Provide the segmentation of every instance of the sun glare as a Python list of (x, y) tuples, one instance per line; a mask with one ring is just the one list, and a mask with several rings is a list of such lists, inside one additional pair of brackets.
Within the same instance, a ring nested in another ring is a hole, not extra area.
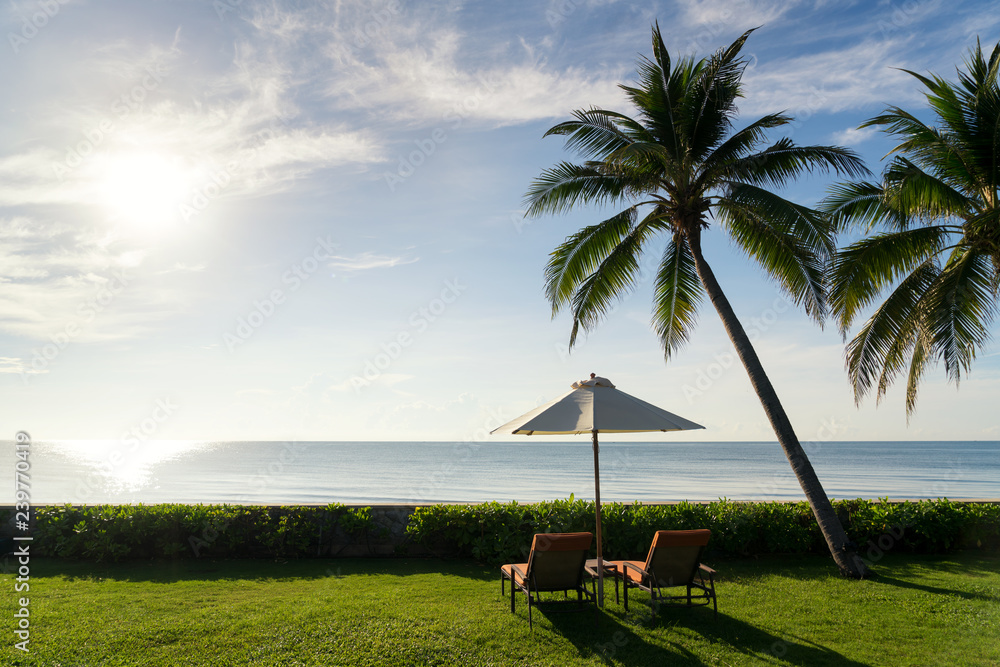
[(99, 168), (99, 195), (102, 205), (108, 209), (113, 219), (126, 224), (144, 227), (161, 227), (180, 220), (180, 207), (191, 194), (193, 185), (191, 175), (180, 158), (152, 152), (123, 154), (109, 156)]
[(156, 469), (166, 462), (189, 454), (204, 446), (204, 441), (192, 441), (150, 440), (141, 442), (124, 440), (75, 440), (52, 441), (50, 445), (64, 456), (87, 468), (91, 472), (86, 481), (97, 490), (112, 492), (135, 492), (156, 483)]

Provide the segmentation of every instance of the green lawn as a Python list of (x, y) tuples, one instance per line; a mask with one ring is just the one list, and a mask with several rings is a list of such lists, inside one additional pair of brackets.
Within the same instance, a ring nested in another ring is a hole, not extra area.
[(522, 595), (515, 616), (509, 613), (509, 599), (501, 596), (497, 569), (465, 561), (420, 560), (192, 561), (101, 564), (34, 559), (31, 566), (29, 654), (14, 649), (15, 594), (13, 574), (3, 574), (2, 649), (0, 664), (57, 666), (154, 665), (565, 665), (1000, 665), (1000, 555), (967, 552), (945, 557), (887, 556), (877, 563), (878, 579), (859, 582), (839, 579), (829, 558), (806, 557), (710, 562), (718, 571), (719, 617), (714, 620), (710, 609), (662, 609), (652, 625), (646, 595), (634, 594), (627, 617), (611, 596), (595, 630), (591, 614), (538, 613), (530, 633)]

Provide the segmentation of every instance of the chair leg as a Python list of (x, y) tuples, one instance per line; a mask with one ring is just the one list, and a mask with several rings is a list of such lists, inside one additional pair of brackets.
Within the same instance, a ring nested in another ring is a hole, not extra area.
[(710, 573), (709, 581), (709, 585), (711, 590), (711, 594), (713, 605), (714, 617), (716, 620), (718, 615), (717, 606), (717, 598), (716, 593), (714, 587), (714, 580)]

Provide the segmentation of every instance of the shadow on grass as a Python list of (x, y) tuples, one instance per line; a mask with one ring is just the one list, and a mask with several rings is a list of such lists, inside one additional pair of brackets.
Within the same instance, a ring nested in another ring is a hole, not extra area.
[(691, 665), (726, 664), (726, 654), (737, 653), (758, 661), (807, 666), (823, 665), (855, 667), (871, 667), (866, 663), (852, 660), (833, 650), (806, 639), (785, 634), (781, 636), (722, 613), (716, 619), (708, 610), (688, 609), (661, 609), (654, 624), (650, 619), (647, 606), (621, 617), (613, 611), (602, 613), (596, 631), (589, 617), (558, 614), (545, 615), (556, 631), (573, 643), (581, 657), (595, 656), (604, 663), (642, 666), (654, 664)]
[(879, 574), (872, 580), (878, 583), (914, 590), (918, 590), (937, 595), (944, 595), (950, 597), (957, 597), (967, 600), (990, 602), (1000, 602), (1000, 597), (993, 595), (976, 592), (972, 592), (955, 588), (955, 589), (944, 588), (915, 583), (883, 574)]
[(310, 580), (351, 576), (389, 576), (442, 575), (485, 580), (498, 579), (494, 569), (465, 560), (445, 561), (437, 559), (403, 558), (381, 559), (312, 559), (290, 560), (250, 559), (218, 559), (143, 561), (125, 561), (117, 563), (101, 563), (44, 558), (32, 559), (32, 572), (38, 576), (62, 577), (70, 581), (103, 579), (127, 582), (169, 583), (184, 581), (279, 581)]
[(993, 576), (1000, 568), (1000, 552), (965, 550), (944, 555), (934, 554), (888, 554), (882, 559), (874, 563), (873, 568), (877, 577), (887, 570), (891, 570), (893, 574), (905, 576), (910, 575), (917, 576), (929, 570), (947, 574), (955, 574), (963, 576)]

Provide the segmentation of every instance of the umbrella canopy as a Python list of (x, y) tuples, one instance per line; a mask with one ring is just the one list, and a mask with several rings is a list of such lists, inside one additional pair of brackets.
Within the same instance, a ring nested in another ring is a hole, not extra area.
[(500, 432), (525, 435), (581, 434), (594, 432), (615, 433), (670, 431), (700, 429), (704, 427), (639, 399), (619, 390), (607, 379), (596, 378), (575, 384), (573, 390), (495, 429), (492, 433)]
[(590, 380), (573, 383), (571, 391), (495, 429), (491, 433), (507, 433), (525, 435), (545, 435), (590, 433), (592, 437), (595, 475), (595, 508), (599, 589), (599, 600), (603, 599), (603, 560), (602, 547), (598, 433), (617, 433), (671, 431), (699, 429), (704, 427), (618, 390), (608, 379), (591, 374)]

